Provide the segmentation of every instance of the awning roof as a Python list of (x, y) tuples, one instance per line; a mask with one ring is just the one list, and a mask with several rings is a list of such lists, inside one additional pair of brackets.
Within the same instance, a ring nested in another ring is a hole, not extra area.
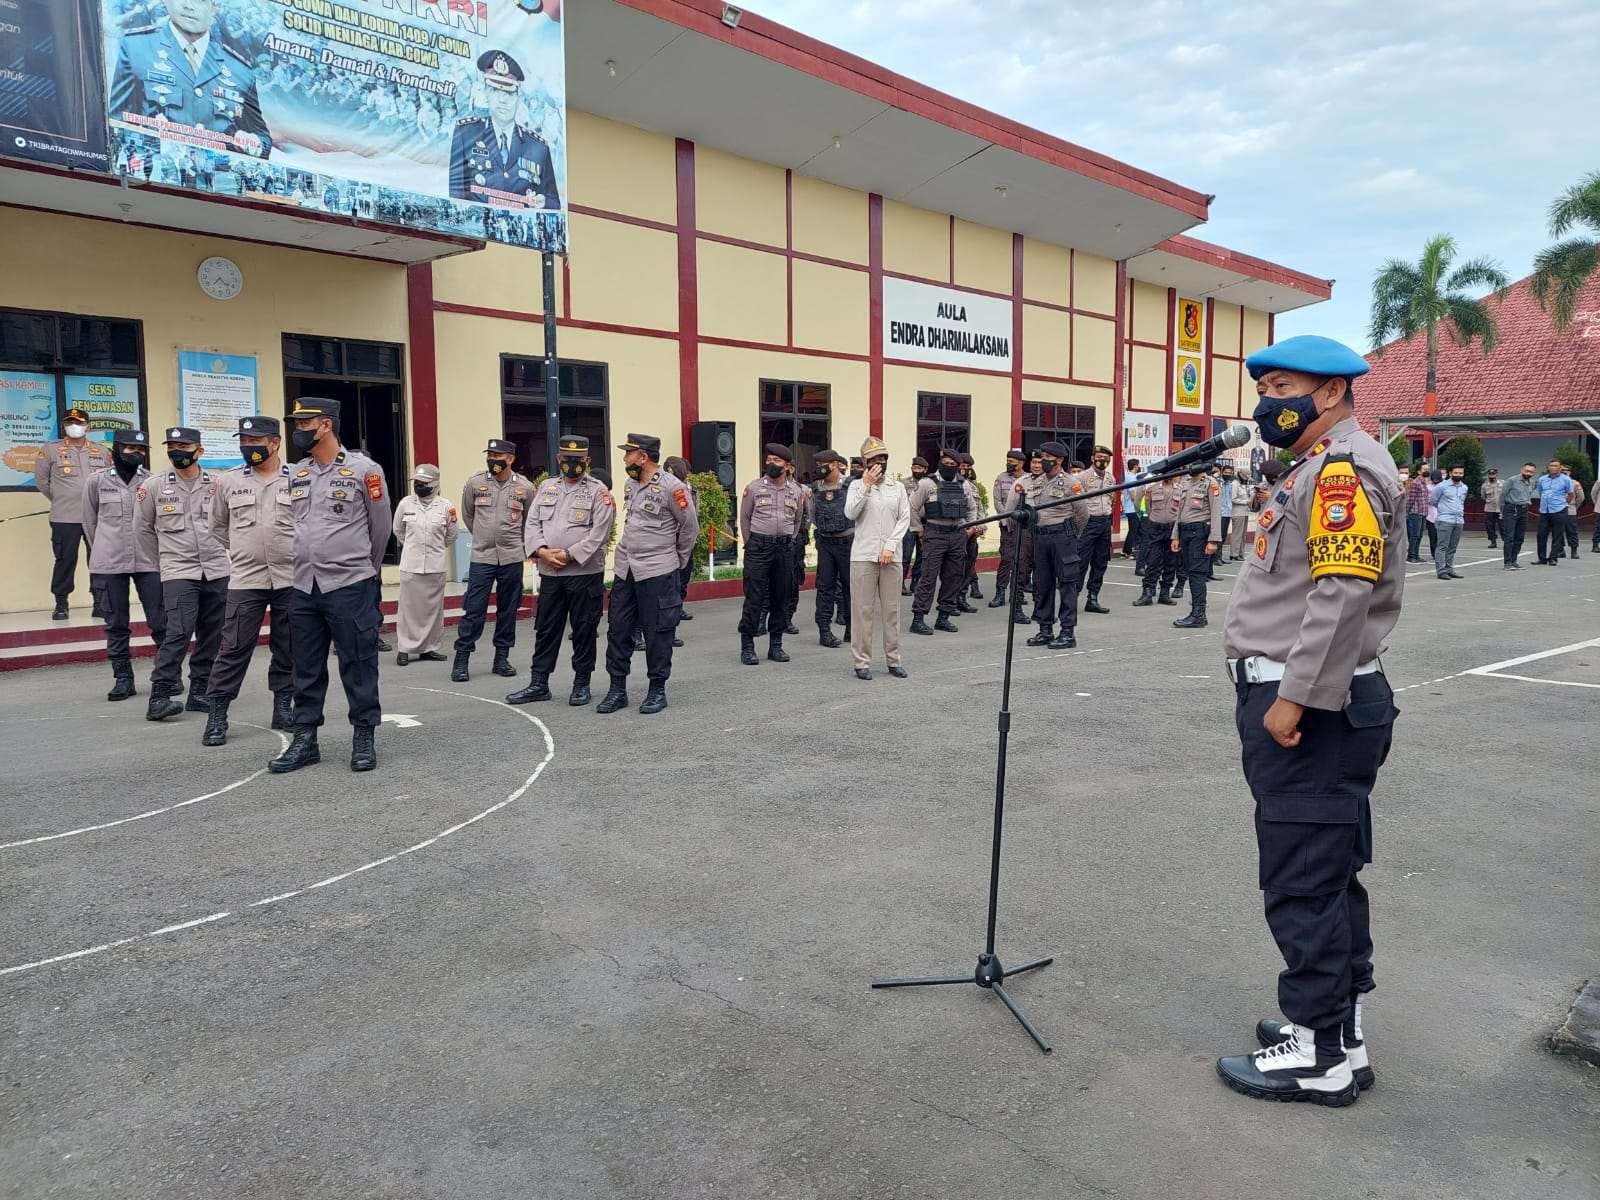
[(1541, 436), (1584, 431), (1600, 439), (1600, 408), (1587, 411), (1537, 414), (1532, 413), (1459, 415), (1424, 417), (1393, 417), (1379, 418), (1380, 440), (1386, 443), (1404, 431), (1450, 436), (1469, 433), (1518, 434), (1529, 436)]
[(1271, 313), (1280, 313), (1329, 299), (1333, 281), (1322, 279), (1187, 236), (1175, 236), (1146, 252), (1130, 259), (1127, 266), (1128, 277), (1158, 286), (1176, 288), (1180, 294), (1198, 299), (1213, 298)]

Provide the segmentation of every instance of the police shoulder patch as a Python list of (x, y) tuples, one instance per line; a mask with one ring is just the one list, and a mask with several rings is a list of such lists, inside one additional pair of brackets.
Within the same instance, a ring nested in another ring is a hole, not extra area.
[(680, 510), (687, 510), (689, 507), (689, 498), (685, 489), (679, 488), (675, 494), (675, 498), (677, 506)]
[(384, 493), (383, 488), (384, 478), (379, 472), (365, 476), (364, 481), (370, 500), (377, 501), (383, 499)]
[(1319, 469), (1306, 540), (1310, 570), (1313, 580), (1332, 575), (1376, 581), (1383, 568), (1384, 543), (1376, 516), (1352, 459), (1342, 455), (1329, 458)]
[(1220, 485), (1213, 483), (1210, 487), (1211, 495), (1214, 497), (1220, 496)]

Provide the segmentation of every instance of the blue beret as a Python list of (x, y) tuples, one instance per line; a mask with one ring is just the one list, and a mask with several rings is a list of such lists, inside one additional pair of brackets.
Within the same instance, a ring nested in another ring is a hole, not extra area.
[(1353, 377), (1366, 374), (1371, 368), (1363, 357), (1345, 345), (1332, 339), (1315, 335), (1301, 335), (1286, 339), (1247, 357), (1244, 363), (1252, 379), (1258, 380), (1266, 372), (1278, 369), (1328, 377)]

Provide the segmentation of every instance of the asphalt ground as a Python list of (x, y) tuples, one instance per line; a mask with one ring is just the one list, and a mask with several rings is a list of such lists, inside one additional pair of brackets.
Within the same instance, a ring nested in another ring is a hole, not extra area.
[(377, 772), (354, 776), (336, 684), (321, 766), (278, 778), (262, 771), (277, 749), (258, 658), (226, 748), (201, 749), (199, 714), (151, 726), (139, 700), (111, 706), (103, 665), (0, 677), (6, 762), (0, 870), (0, 1196), (208, 1198), (851, 1197), (1594, 1197), (1600, 1187), (1600, 1072), (1544, 1050), (1581, 982), (1600, 967), (1594, 729), (1600, 697), (1600, 559), (1507, 573), (1476, 538), (1462, 550), (1459, 583), (1416, 567), (1386, 663), (1403, 713), (1375, 797), (1377, 860), (1370, 869), (1379, 981), (1365, 1020), (1378, 1085), (1347, 1110), (1254, 1102), (1222, 1087), (1213, 1059), (1250, 1048), (1255, 1019), (1273, 1011), (1278, 957), (1264, 925), (1214, 595), (1211, 628), (1191, 635), (1170, 627), (1183, 608), (1132, 609), (1131, 566), (1114, 559), (1105, 615), (1083, 617), (1077, 653), (1018, 648), (998, 951), (1007, 963), (1053, 953), (1055, 965), (1013, 980), (1010, 991), (1056, 1046), (1043, 1056), (992, 994), (971, 986), (872, 992), (874, 975), (969, 973), (983, 943), (1004, 609), (962, 619), (960, 634), (902, 638), (910, 679), (855, 680), (845, 651), (817, 647), (806, 592), (790, 665), (739, 666), (736, 601), (694, 604), (663, 715), (601, 715), (556, 703), (510, 709), (482, 651), (472, 683), (451, 685), (446, 664), (383, 668), (384, 724)]

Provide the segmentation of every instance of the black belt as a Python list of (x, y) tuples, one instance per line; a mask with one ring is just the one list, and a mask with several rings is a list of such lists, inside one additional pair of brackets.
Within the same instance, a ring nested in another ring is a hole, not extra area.
[(1048, 525), (1041, 525), (1035, 528), (1034, 532), (1036, 536), (1053, 536), (1067, 533), (1070, 529), (1069, 525), (1063, 521), (1063, 523)]
[(1528, 504), (1516, 504), (1512, 503), (1502, 505), (1502, 511), (1511, 510), (1525, 510), (1531, 506)]
[(788, 545), (792, 543), (794, 539), (792, 535), (778, 535), (750, 534), (748, 540), (750, 544)]
[(962, 526), (960, 522), (931, 521), (924, 521), (925, 528), (932, 528), (948, 530), (959, 530)]
[(1091, 523), (1103, 521), (1109, 523), (1111, 519), (1109, 514), (1097, 516), (1090, 516), (1087, 521)]
[(841, 533), (817, 533), (818, 539), (837, 540), (848, 540), (853, 539), (854, 535), (853, 531)]

